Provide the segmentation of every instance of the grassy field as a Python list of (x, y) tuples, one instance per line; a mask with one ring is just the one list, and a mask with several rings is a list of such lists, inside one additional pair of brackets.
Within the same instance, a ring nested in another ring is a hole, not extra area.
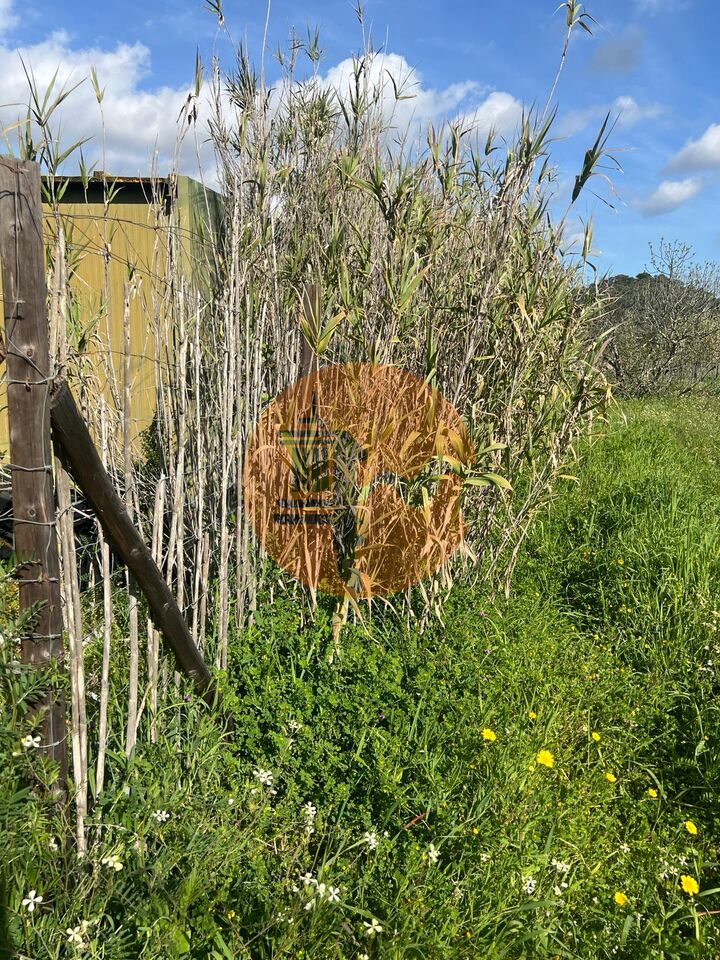
[[(3, 674), (0, 811), (7, 849), (5, 877), (11, 907), (8, 922), (21, 956), (133, 958), (465, 958), (712, 958), (720, 956), (718, 832), (720, 608), (720, 405), (701, 399), (615, 407), (602, 435), (585, 455), (576, 480), (564, 480), (550, 512), (538, 521), (520, 563), (511, 600), (491, 603), (472, 592), (457, 590), (440, 624), (423, 633), (382, 619), (367, 630), (348, 628), (341, 657), (330, 663), (330, 611), (305, 625), (289, 600), (262, 609), (252, 629), (233, 640), (226, 689), (238, 723), (232, 735), (218, 730), (201, 704), (179, 696), (166, 740), (127, 761), (119, 750), (112, 757), (113, 778), (100, 798), (90, 826), (91, 853), (79, 866), (51, 807), (19, 791), (33, 754), (18, 747), (17, 676), (8, 665)], [(32, 911), (22, 904), (32, 888), (43, 898)]]

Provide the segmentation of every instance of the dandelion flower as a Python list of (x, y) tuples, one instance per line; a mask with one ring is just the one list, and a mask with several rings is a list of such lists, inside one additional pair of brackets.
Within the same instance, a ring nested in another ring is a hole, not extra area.
[(592, 731), (591, 736), (594, 742), (600, 742), (601, 739), (601, 735), (596, 731)]
[(696, 879), (689, 875), (682, 875), (680, 879), (680, 883), (683, 890), (691, 899), (694, 896), (699, 892), (699, 886)]
[(536, 762), (541, 765), (551, 769), (554, 765), (554, 758), (552, 753), (546, 749), (541, 749), (536, 756)]
[(622, 891), (616, 891), (614, 895), (614, 901), (618, 906), (622, 907), (626, 905), (628, 901), (627, 895)]
[(528, 716), (530, 720), (535, 720), (537, 717), (536, 711), (531, 710), (528, 712)]
[(35, 909), (43, 900), (43, 896), (37, 893), (36, 889), (31, 889), (28, 894), (22, 901), (22, 906), (28, 913), (32, 913)]
[(694, 836), (698, 834), (698, 829), (694, 822), (688, 819), (685, 823), (685, 827), (688, 833)]
[(605, 775), (606, 780), (611, 783), (615, 783), (617, 780), (616, 776), (612, 773), (608, 771)]
[(490, 742), (494, 742), (497, 738), (495, 733), (491, 728), (485, 727), (482, 732), (483, 739)]
[(653, 788), (649, 788), (647, 792), (649, 797), (652, 799), (657, 799), (658, 795), (657, 791)]

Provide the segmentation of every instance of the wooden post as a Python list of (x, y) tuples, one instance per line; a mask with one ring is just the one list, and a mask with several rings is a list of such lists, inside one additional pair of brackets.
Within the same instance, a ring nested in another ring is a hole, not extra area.
[[(39, 605), (39, 614), (33, 632), (22, 638), (22, 660), (26, 663), (44, 663), (54, 658), (61, 663), (63, 655), (59, 568), (56, 534), (50, 432), (49, 334), (47, 312), (40, 170), (36, 163), (0, 156), (0, 261), (2, 266), (9, 431), (12, 486), (15, 552), (19, 565), (20, 611)], [(59, 764), (61, 789), (66, 779), (66, 732), (64, 696), (58, 695), (38, 705), (42, 712), (40, 749)]]
[(196, 688), (210, 703), (213, 697), (208, 669), (194, 642), (181, 612), (147, 546), (140, 536), (101, 461), (89, 432), (66, 383), (59, 378), (53, 385), (51, 404), (52, 432), (57, 454), (91, 505), (106, 534), (147, 599), (151, 618), (173, 651), (180, 669), (193, 680)]

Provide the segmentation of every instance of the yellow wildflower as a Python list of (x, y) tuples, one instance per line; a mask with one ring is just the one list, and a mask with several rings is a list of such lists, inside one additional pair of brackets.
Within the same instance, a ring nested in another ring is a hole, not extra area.
[(537, 717), (536, 711), (531, 710), (528, 712), (528, 716), (530, 720), (535, 720)]
[(496, 735), (492, 729), (486, 727), (482, 731), (482, 735), (484, 740), (492, 742), (496, 740)]
[(647, 792), (649, 797), (653, 799), (654, 799), (658, 797), (658, 795), (657, 791), (653, 788), (649, 788)]
[(683, 890), (686, 894), (692, 898), (694, 896), (699, 892), (699, 886), (697, 880), (691, 876), (687, 875), (682, 875), (680, 879), (680, 883)]
[(551, 769), (554, 765), (554, 758), (552, 753), (548, 749), (543, 749), (538, 752), (536, 759), (537, 763)]
[(688, 819), (685, 823), (685, 827), (688, 832), (692, 835), (697, 835), (698, 829), (694, 822)]
[(615, 783), (617, 779), (615, 775), (611, 772), (607, 772), (605, 775), (606, 779), (611, 783)]
[(601, 740), (601, 736), (598, 732), (594, 731), (591, 734), (592, 739), (596, 742), (598, 742)]
[(614, 895), (614, 900), (617, 905), (621, 907), (626, 905), (628, 901), (628, 897), (626, 895), (623, 891), (616, 891)]

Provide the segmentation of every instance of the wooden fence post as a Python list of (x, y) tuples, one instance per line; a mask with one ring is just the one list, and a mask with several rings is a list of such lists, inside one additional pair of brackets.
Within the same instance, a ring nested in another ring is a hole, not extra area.
[[(63, 655), (59, 568), (55, 522), (50, 426), (49, 342), (40, 171), (36, 163), (0, 156), (0, 260), (2, 271), (8, 410), (15, 549), (19, 567), (20, 611), (39, 605), (39, 612), (33, 632), (22, 638), (22, 659), (24, 663), (44, 663), (54, 658), (61, 663)], [(59, 694), (37, 705), (42, 714), (40, 749), (59, 764), (61, 790), (66, 780), (66, 729), (64, 697)]]

